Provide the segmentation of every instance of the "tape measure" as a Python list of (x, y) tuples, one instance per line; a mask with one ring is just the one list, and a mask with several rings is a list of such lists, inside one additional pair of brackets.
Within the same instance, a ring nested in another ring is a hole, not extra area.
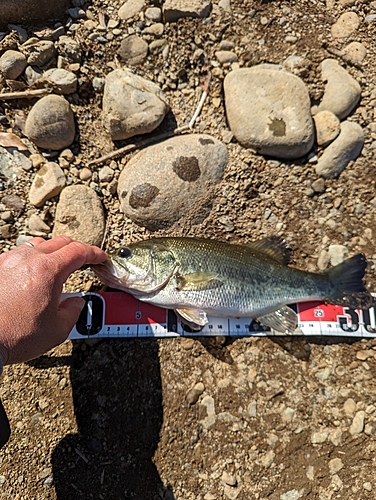
[[(274, 336), (282, 334), (261, 325), (250, 318), (208, 317), (209, 321), (200, 331), (193, 331), (183, 324), (174, 311), (165, 309), (140, 301), (129, 294), (117, 291), (113, 292), (83, 293), (63, 294), (63, 298), (74, 296), (82, 296), (86, 302), (78, 321), (68, 337), (72, 339), (93, 338), (164, 338), (184, 336), (246, 336), (261, 335)], [(354, 310), (349, 308), (313, 301), (298, 304), (291, 306), (298, 314), (298, 326), (294, 334), (312, 336), (344, 336), (360, 338), (369, 338), (376, 337), (376, 312), (374, 308), (367, 310)]]

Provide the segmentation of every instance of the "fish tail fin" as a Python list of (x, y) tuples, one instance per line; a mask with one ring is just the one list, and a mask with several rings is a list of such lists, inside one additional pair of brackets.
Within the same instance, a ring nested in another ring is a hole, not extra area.
[(329, 303), (349, 307), (353, 309), (367, 309), (374, 305), (375, 300), (365, 287), (363, 280), (367, 263), (365, 256), (362, 254), (358, 254), (329, 269), (325, 274), (328, 278), (331, 285), (330, 295), (327, 299)]

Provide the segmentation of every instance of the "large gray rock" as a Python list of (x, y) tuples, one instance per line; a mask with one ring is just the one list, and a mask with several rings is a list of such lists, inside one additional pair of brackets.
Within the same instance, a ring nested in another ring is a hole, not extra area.
[(75, 135), (75, 128), (73, 112), (67, 100), (60, 96), (54, 95), (49, 95), (40, 99), (32, 108), (26, 120), (25, 129), (25, 134), (36, 146), (47, 149), (58, 150), (66, 148), (73, 142)]
[(361, 88), (358, 82), (334, 59), (326, 59), (321, 63), (322, 75), (322, 79), (327, 82), (322, 100), (318, 108), (319, 111), (328, 110), (335, 114), (338, 118), (342, 120), (347, 117), (359, 102), (361, 95)]
[(117, 69), (109, 74), (106, 78), (103, 100), (103, 124), (113, 140), (120, 140), (128, 138), (138, 134), (144, 134), (152, 131), (159, 126), (169, 109), (169, 105), (167, 99), (159, 87), (154, 83), (139, 76), (134, 74), (129, 69)]
[(70, 4), (70, 0), (1, 0), (0, 29), (5, 29), (9, 23), (19, 24), (23, 22), (45, 21), (51, 19), (66, 18), (66, 10)]
[(254, 67), (240, 69), (230, 72), (226, 77), (224, 83), (224, 90), (227, 116), (230, 127), (236, 139), (245, 147), (252, 148), (263, 154), (275, 157), (290, 159), (298, 158), (308, 153), (314, 143), (314, 128), (311, 114), (309, 93), (302, 80), (296, 76), (284, 70), (280, 66), (268, 64), (262, 64)]
[(339, 135), (325, 150), (323, 154), (320, 158), (316, 166), (316, 173), (325, 178), (331, 178), (338, 177), (350, 161), (356, 159), (361, 152), (364, 142), (364, 135), (362, 127), (357, 123), (345, 121), (341, 123), (341, 130)]
[(164, 18), (165, 22), (175, 22), (179, 19), (184, 17), (199, 18), (203, 18), (208, 16), (210, 12), (212, 7), (211, 0), (165, 0), (163, 6), (163, 10)]
[(71, 72), (64, 69), (53, 68), (46, 71), (43, 75), (48, 81), (54, 85), (55, 92), (59, 94), (64, 95), (75, 93), (77, 89), (78, 80), (75, 74)]
[(151, 146), (135, 155), (126, 165), (120, 175), (118, 185), (118, 194), (123, 212), (136, 223), (152, 230), (168, 227), (184, 216), (202, 216), (200, 209), (211, 200), (211, 189), (221, 180), (228, 156), (226, 147), (219, 141), (208, 135), (195, 134), (175, 137), (156, 145)]
[(66, 179), (63, 171), (55, 162), (49, 162), (42, 166), (36, 174), (33, 180), (29, 193), (29, 199), (31, 204), (37, 207), (41, 207), (49, 199), (58, 195), (65, 185)]
[(65, 188), (61, 193), (58, 205), (56, 210), (55, 223), (52, 236), (65, 235), (88, 244), (100, 246), (104, 237), (105, 225), (104, 213), (102, 204), (98, 196), (91, 188), (77, 184)]

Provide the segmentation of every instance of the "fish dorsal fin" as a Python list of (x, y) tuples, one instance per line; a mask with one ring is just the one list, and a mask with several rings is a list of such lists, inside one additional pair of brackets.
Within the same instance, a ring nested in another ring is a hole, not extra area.
[(271, 328), (281, 333), (286, 334), (293, 334), (297, 326), (298, 320), (297, 314), (291, 308), (287, 306), (283, 306), (278, 310), (263, 316), (257, 318), (257, 320), (263, 325)]
[(292, 250), (284, 239), (279, 237), (269, 237), (253, 242), (247, 244), (246, 246), (259, 253), (281, 264), (287, 265), (290, 262), (292, 254)]

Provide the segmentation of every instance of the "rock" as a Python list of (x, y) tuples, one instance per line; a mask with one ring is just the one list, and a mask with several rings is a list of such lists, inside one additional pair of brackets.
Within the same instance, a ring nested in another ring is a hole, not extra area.
[(105, 84), (105, 78), (94, 77), (92, 81), (92, 85), (95, 92), (102, 92), (104, 88)]
[(300, 56), (296, 55), (289, 55), (283, 63), (283, 67), (287, 69), (287, 70), (296, 75), (301, 76), (305, 75), (308, 71), (310, 63), (308, 60)]
[(107, 75), (103, 99), (103, 124), (113, 140), (121, 140), (131, 137), (135, 135), (148, 133), (157, 128), (164, 118), (169, 108), (168, 100), (158, 86), (152, 82), (134, 74), (129, 69), (117, 69)]
[(104, 166), (99, 172), (98, 177), (99, 175), (99, 180), (102, 182), (111, 182), (114, 176), (114, 171), (111, 167), (107, 166)]
[(189, 404), (192, 405), (196, 403), (203, 392), (204, 392), (205, 388), (204, 384), (201, 382), (199, 382), (191, 389), (187, 392), (186, 399)]
[(332, 475), (335, 474), (341, 470), (344, 466), (344, 465), (341, 459), (339, 458), (335, 458), (329, 461), (329, 468), (330, 472)]
[(199, 418), (203, 427), (207, 429), (215, 423), (216, 419), (214, 401), (213, 397), (206, 395), (202, 400), (200, 406), (200, 412), (203, 418)]
[(228, 50), (223, 50), (215, 52), (215, 55), (218, 61), (222, 64), (229, 64), (233, 62), (237, 62), (238, 60), (237, 54), (233, 52)]
[(148, 34), (156, 36), (160, 36), (162, 35), (164, 31), (164, 27), (163, 23), (155, 23), (145, 28), (143, 31), (144, 34)]
[(104, 237), (105, 225), (104, 211), (100, 200), (95, 191), (88, 187), (77, 184), (65, 188), (62, 192), (56, 210), (55, 223), (52, 236), (65, 235), (91, 245), (95, 245), (100, 246)]
[(248, 406), (247, 409), (248, 414), (251, 418), (255, 418), (257, 414), (257, 402), (255, 401), (251, 401)]
[(150, 7), (146, 9), (145, 14), (145, 18), (153, 22), (160, 22), (162, 18), (162, 12), (160, 8), (158, 7)]
[(87, 181), (91, 179), (92, 178), (92, 174), (91, 170), (85, 167), (80, 171), (79, 176), (80, 180), (85, 181)]
[(120, 175), (118, 185), (118, 194), (123, 212), (135, 222), (140, 225), (154, 230), (158, 228), (168, 227), (178, 220), (185, 214), (189, 213), (199, 217), (205, 216), (206, 211), (202, 212), (202, 207), (212, 198), (211, 189), (221, 180), (227, 161), (228, 154), (224, 145), (209, 135), (194, 134), (172, 138), (137, 153), (127, 164)]
[(320, 444), (324, 443), (327, 439), (329, 434), (329, 431), (327, 430), (321, 430), (323, 431), (319, 431), (312, 433), (311, 438), (312, 445), (313, 444)]
[(148, 51), (148, 46), (147, 42), (140, 37), (136, 35), (132, 35), (122, 40), (118, 53), (121, 58), (127, 65), (134, 66), (141, 65), (147, 57)]
[(56, 54), (56, 50), (53, 42), (48, 40), (41, 40), (36, 43), (27, 46), (27, 50), (29, 54), (27, 61), (28, 64), (32, 66), (42, 67), (46, 65)]
[(280, 500), (298, 500), (302, 498), (304, 493), (304, 488), (300, 489), (302, 490), (295, 490), (297, 489), (290, 490), (280, 495)]
[(27, 66), (24, 74), (26, 81), (29, 86), (33, 85), (36, 81), (40, 79), (42, 75), (42, 70), (36, 67)]
[(135, 16), (143, 9), (145, 1), (143, 0), (127, 0), (120, 8), (118, 12), (119, 18), (123, 20), (126, 20), (131, 18)]
[(167, 45), (167, 40), (163, 39), (159, 39), (161, 40), (155, 40), (150, 43), (149, 47), (150, 53), (155, 54), (162, 52)]
[(356, 123), (346, 121), (341, 123), (340, 128), (340, 134), (325, 150), (321, 157), (320, 157), (316, 166), (316, 174), (328, 179), (338, 177), (340, 174), (346, 167), (350, 161), (356, 159), (361, 152), (364, 142), (364, 135), (362, 127)]
[(298, 158), (308, 153), (314, 143), (314, 128), (310, 108), (310, 100), (308, 91), (303, 82), (296, 76), (284, 70), (279, 66), (267, 64), (263, 64), (249, 68), (243, 68), (230, 72), (226, 77), (224, 83), (225, 102), (228, 121), (232, 132), (241, 145), (254, 149), (263, 154), (275, 157), (290, 159)]
[(237, 481), (235, 477), (225, 471), (223, 471), (221, 479), (222, 479), (223, 483), (227, 484), (227, 485), (235, 487), (237, 485)]
[(64, 17), (66, 10), (69, 6), (71, 0), (54, 0), (52, 3), (51, 0), (1, 0), (0, 29), (4, 29), (10, 23), (15, 23), (19, 24), (23, 23), (30, 24), (36, 21), (46, 21), (46, 19), (57, 19), (60, 17)]
[(67, 100), (62, 97), (55, 95), (49, 95), (40, 99), (32, 108), (26, 120), (25, 129), (25, 135), (39, 147), (47, 149), (60, 150), (71, 145), (75, 136), (75, 128), (73, 112)]
[(364, 349), (360, 349), (356, 354), (356, 358), (361, 361), (364, 361), (368, 359), (369, 358), (373, 358), (376, 352), (371, 349), (366, 350)]
[(355, 415), (352, 423), (349, 430), (350, 434), (354, 436), (354, 435), (359, 434), (364, 431), (365, 412), (363, 411), (358, 411)]
[(343, 50), (343, 52), (348, 55), (352, 59), (359, 62), (363, 62), (367, 54), (367, 50), (364, 45), (363, 45), (359, 42), (350, 42)]
[(315, 192), (320, 194), (324, 193), (326, 188), (324, 179), (320, 178), (319, 178), (312, 183), (312, 188)]
[(13, 50), (7, 50), (1, 55), (0, 60), (0, 74), (2, 74), (5, 79), (10, 80), (14, 80), (20, 76), (23, 72), (27, 66), (26, 57), (21, 53), (17, 51)]
[(326, 269), (330, 261), (330, 255), (327, 251), (323, 250), (322, 250), (319, 255), (318, 259), (317, 264), (318, 269), (322, 272), (323, 271)]
[(1, 202), (3, 204), (9, 209), (19, 214), (23, 211), (25, 207), (25, 203), (23, 202), (19, 196), (12, 194), (8, 195), (6, 195), (2, 197)]
[(331, 30), (331, 34), (333, 38), (345, 38), (347, 37), (356, 31), (360, 23), (360, 20), (358, 16), (355, 12), (346, 12), (340, 16), (336, 23), (333, 24)]
[(28, 227), (28, 233), (34, 236), (39, 236), (48, 234), (50, 232), (50, 228), (41, 218), (41, 217), (36, 214), (32, 214), (29, 218), (27, 223)]
[(318, 108), (318, 111), (328, 110), (335, 114), (341, 120), (347, 117), (359, 102), (361, 94), (361, 88), (358, 82), (343, 68), (339, 64), (335, 59), (326, 59), (321, 63), (322, 77), (323, 81), (327, 81), (323, 98)]
[(81, 63), (82, 53), (80, 46), (77, 42), (70, 37), (65, 35), (60, 37), (58, 42), (59, 54), (63, 57), (70, 63)]
[(78, 80), (75, 74), (71, 72), (64, 69), (53, 68), (46, 71), (43, 75), (46, 79), (54, 85), (55, 92), (58, 94), (65, 95), (75, 93), (77, 89)]
[(226, 12), (230, 14), (232, 13), (231, 2), (231, 0), (220, 0), (218, 4), (218, 6)]
[(164, 20), (169, 23), (174, 22), (181, 18), (187, 17), (196, 18), (204, 18), (208, 16), (211, 10), (211, 0), (165, 0), (163, 7)]
[(315, 123), (316, 131), (316, 138), (318, 146), (326, 146), (332, 142), (340, 133), (340, 121), (335, 114), (330, 111), (325, 110), (317, 113), (313, 118)]
[(328, 252), (330, 257), (330, 261), (332, 266), (335, 266), (339, 264), (345, 260), (349, 251), (347, 247), (343, 245), (340, 245), (334, 244), (329, 246)]
[(65, 175), (59, 166), (53, 162), (48, 162), (37, 172), (33, 180), (29, 193), (29, 199), (31, 204), (37, 207), (41, 207), (47, 200), (59, 194), (65, 185), (66, 181)]

